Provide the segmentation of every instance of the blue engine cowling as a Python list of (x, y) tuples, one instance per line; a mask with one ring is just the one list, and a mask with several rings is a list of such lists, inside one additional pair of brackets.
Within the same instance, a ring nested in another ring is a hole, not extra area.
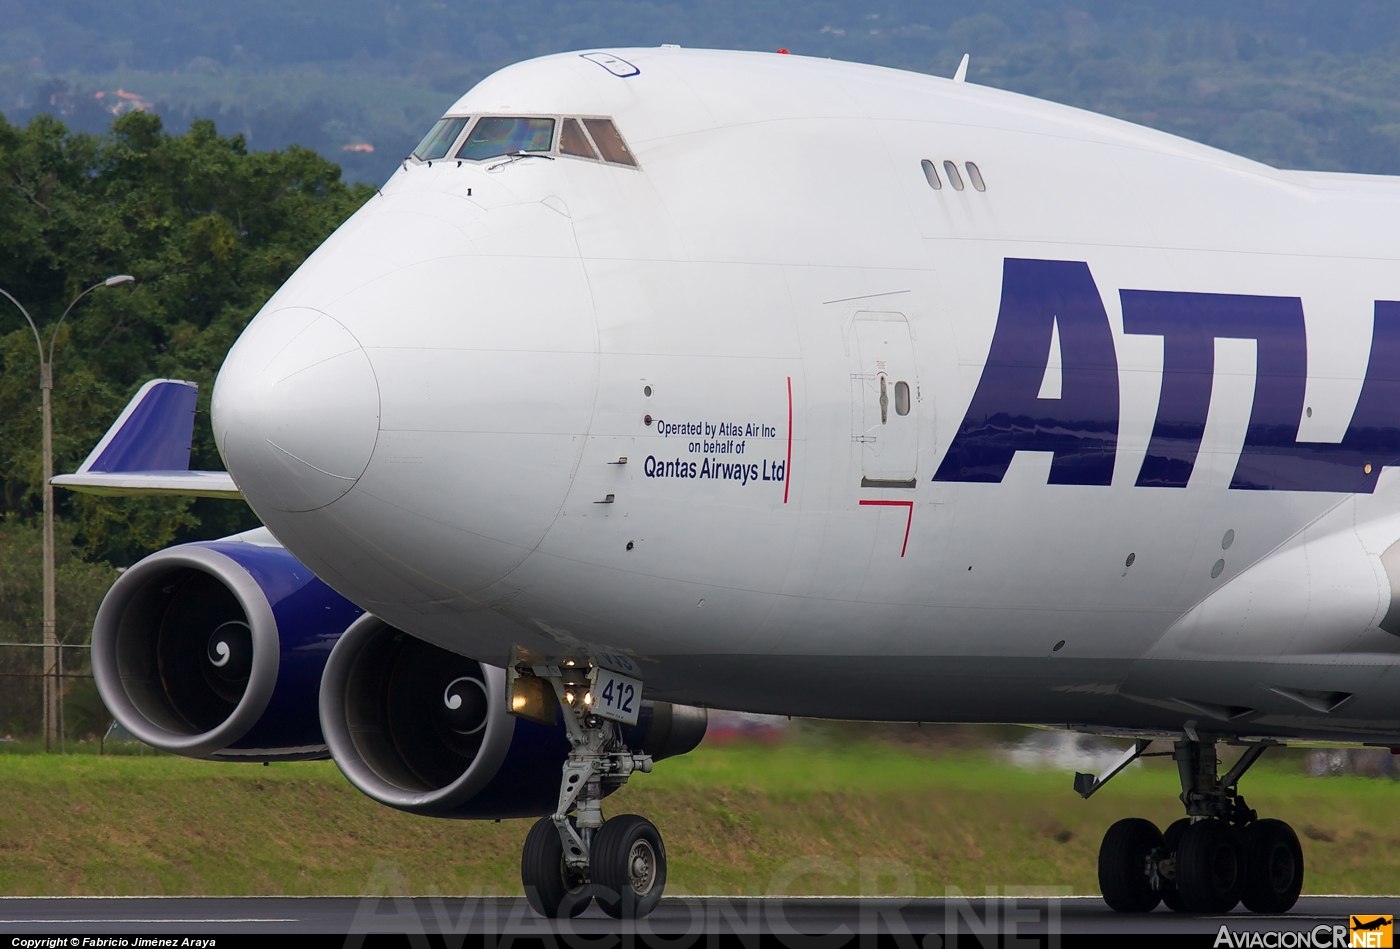
[[(351, 783), (376, 801), (413, 813), (449, 818), (486, 819), (540, 816), (552, 813), (557, 803), (563, 764), (570, 748), (561, 717), (551, 727), (513, 716), (507, 710), (505, 669), (475, 661), (406, 634), (367, 614), (355, 622), (335, 646), (323, 676), (320, 697), (322, 728), (335, 761)], [(637, 726), (624, 728), (623, 737), (630, 748), (648, 752), (658, 759), (691, 751), (704, 736), (708, 718), (705, 709), (644, 701)]]
[(322, 671), (338, 638), (364, 612), (334, 592), (262, 529), (227, 538), (172, 547), (147, 557), (123, 573), (108, 592), (98, 612), (92, 636), (92, 665), (101, 698), (117, 720), (135, 737), (157, 748), (186, 756), (228, 760), (289, 760), (328, 757), (319, 722), (317, 698)]

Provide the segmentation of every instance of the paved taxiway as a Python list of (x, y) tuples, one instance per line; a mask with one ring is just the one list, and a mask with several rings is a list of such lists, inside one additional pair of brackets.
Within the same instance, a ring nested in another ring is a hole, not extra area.
[[(1217, 933), (1223, 921), (1233, 930), (1311, 930), (1320, 925), (1346, 925), (1348, 914), (1393, 913), (1400, 909), (1400, 897), (1304, 896), (1288, 915), (1264, 917), (1239, 910), (1225, 916), (1187, 916), (1162, 909), (1143, 915), (1116, 915), (1099, 898), (971, 898), (967, 899), (833, 898), (667, 898), (650, 918), (635, 925), (637, 933), (673, 936), (714, 932), (762, 933), (947, 932), (954, 928), (968, 934), (995, 932), (1033, 934), (1056, 928), (1063, 933)], [(71, 934), (419, 932), (453, 934), (487, 932), (546, 933), (565, 927), (579, 934), (613, 932), (623, 925), (591, 907), (585, 915), (566, 924), (539, 918), (520, 898), (296, 897), (0, 898), (0, 933)]]

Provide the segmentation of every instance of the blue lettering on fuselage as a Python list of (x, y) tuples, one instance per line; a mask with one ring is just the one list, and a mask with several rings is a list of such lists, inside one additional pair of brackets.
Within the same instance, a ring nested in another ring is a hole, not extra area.
[[(1372, 493), (1383, 466), (1400, 464), (1400, 302), (1376, 301), (1372, 345), (1364, 382), (1347, 431), (1340, 443), (1298, 442), (1307, 376), (1306, 327), (1300, 298), (1127, 290), (1120, 292), (1125, 334), (1162, 336), (1163, 364), (1159, 402), (1151, 440), (1135, 484), (1148, 487), (1185, 487), (1194, 468), (1212, 395), (1215, 339), (1248, 339), (1256, 341), (1256, 380), (1250, 420), (1230, 487), (1234, 489)], [(1016, 451), (1053, 451), (1049, 484), (1109, 485), (1118, 441), (1119, 399), (1116, 356), (1106, 312), (1085, 262), (1009, 259), (1004, 262), (1002, 300), (986, 365), (966, 415), (934, 477), (939, 481), (1000, 482)], [(1063, 383), (1059, 399), (1040, 398), (1054, 325), (1058, 324)]]
[(1302, 305), (1300, 298), (1121, 290), (1124, 333), (1163, 336), (1163, 363), (1161, 393), (1152, 438), (1136, 483), (1142, 486), (1186, 487), (1205, 427), (1214, 376), (1214, 340), (1220, 338), (1256, 340), (1256, 378), (1251, 416), (1231, 488), (1268, 489), (1275, 486), (1279, 453), (1294, 444), (1302, 415), (1307, 365), (1306, 336)]
[[(963, 421), (933, 479), (941, 481), (1000, 482), (1017, 450), (1054, 452), (1048, 481), (1053, 484), (1110, 485), (1117, 443), (1119, 411), (1118, 368), (1112, 334), (1102, 301), (1086, 262), (1005, 259), (998, 320), (983, 375)], [(1055, 324), (1059, 329), (1062, 369), (1061, 396), (1057, 399), (1039, 398)]]

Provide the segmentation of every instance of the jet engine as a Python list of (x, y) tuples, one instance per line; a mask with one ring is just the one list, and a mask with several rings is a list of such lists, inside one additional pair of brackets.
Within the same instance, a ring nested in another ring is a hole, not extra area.
[(233, 537), (172, 547), (149, 556), (123, 573), (106, 595), (97, 614), (92, 637), (92, 665), (98, 689), (108, 709), (133, 736), (157, 748), (182, 755), (225, 760), (289, 760), (327, 757), (327, 748), (320, 729), (317, 698), (322, 670), (338, 637), (364, 612), (334, 592), (272, 538), (264, 528)]
[[(431, 816), (471, 819), (536, 817), (551, 813), (557, 804), (563, 762), (571, 749), (561, 717), (549, 726), (511, 715), (506, 708), (506, 670), (461, 656), (403, 632), (370, 615), (364, 615), (339, 640), (326, 666), (320, 696), (321, 724), (333, 758), (350, 781), (371, 798), (398, 809)], [(704, 736), (708, 716), (704, 709), (647, 701), (641, 707), (638, 725), (622, 729), (628, 746), (659, 759), (690, 752)]]

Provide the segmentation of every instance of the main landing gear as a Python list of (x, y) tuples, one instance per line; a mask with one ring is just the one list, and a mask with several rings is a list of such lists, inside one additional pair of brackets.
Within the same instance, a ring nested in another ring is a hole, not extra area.
[[(1269, 745), (1251, 743), (1227, 774), (1218, 778), (1215, 740), (1189, 734), (1170, 753), (1178, 766), (1183, 791), (1180, 797), (1188, 815), (1161, 831), (1152, 822), (1139, 818), (1122, 819), (1109, 828), (1099, 850), (1098, 875), (1104, 899), (1112, 909), (1122, 912), (1147, 912), (1164, 902), (1171, 910), (1200, 913), (1226, 913), (1240, 903), (1256, 913), (1282, 913), (1293, 907), (1301, 890), (1304, 872), (1303, 856), (1296, 833), (1283, 820), (1259, 819), (1236, 789), (1240, 779)], [(1101, 777), (1077, 773), (1075, 789), (1086, 798), (1136, 758), (1144, 755), (1149, 742), (1142, 739)]]
[(563, 768), (560, 794), (555, 813), (537, 821), (528, 834), (522, 853), (521, 876), (530, 906), (546, 917), (563, 918), (579, 916), (594, 900), (605, 913), (616, 918), (641, 918), (653, 911), (662, 896), (666, 880), (666, 852), (658, 829), (639, 815), (622, 815), (603, 820), (601, 798), (626, 782), (634, 771), (651, 772), (652, 756), (632, 753), (623, 741), (618, 724), (590, 711), (595, 670), (582, 662), (565, 662), (562, 666), (534, 667), (532, 673), (552, 686), (559, 703), (572, 748)]

